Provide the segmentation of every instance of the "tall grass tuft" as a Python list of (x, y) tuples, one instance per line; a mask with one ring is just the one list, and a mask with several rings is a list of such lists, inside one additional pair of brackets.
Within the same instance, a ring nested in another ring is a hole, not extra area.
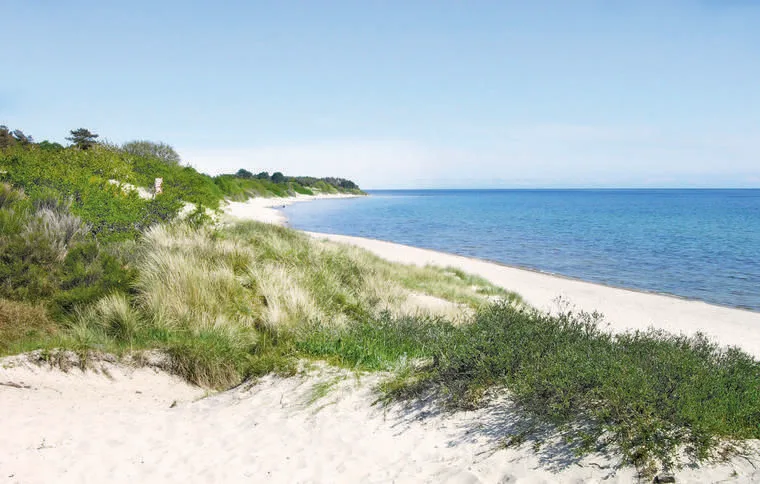
[(73, 241), (77, 238), (83, 238), (89, 231), (89, 227), (82, 223), (80, 218), (66, 211), (60, 211), (48, 208), (40, 208), (27, 222), (22, 232), (22, 237), (29, 246), (33, 246), (38, 241), (43, 241), (56, 255), (58, 261), (64, 260)]
[(80, 309), (75, 318), (74, 324), (102, 332), (107, 337), (123, 343), (131, 343), (145, 326), (143, 315), (133, 308), (123, 294), (115, 293), (102, 298), (96, 303), (84, 309)]

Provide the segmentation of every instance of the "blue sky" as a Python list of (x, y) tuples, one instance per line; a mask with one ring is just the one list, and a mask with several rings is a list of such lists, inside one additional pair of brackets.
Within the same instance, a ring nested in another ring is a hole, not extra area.
[(35, 0), (0, 2), (4, 18), (0, 38), (4, 47), (0, 80), (0, 122), (43, 139), (62, 141), (70, 129), (84, 126), (117, 143), (137, 138), (170, 142), (190, 165), (210, 173), (247, 169), (350, 177), (366, 188), (443, 187), (531, 187), (760, 186), (760, 0), (484, 2), (442, 1), (249, 2), (137, 1), (125, 2)]

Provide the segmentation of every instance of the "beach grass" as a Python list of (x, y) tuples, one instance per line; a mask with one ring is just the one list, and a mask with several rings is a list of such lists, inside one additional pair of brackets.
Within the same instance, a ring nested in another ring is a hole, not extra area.
[[(138, 244), (125, 244), (114, 250), (135, 275), (130, 285), (90, 304), (79, 306), (57, 323), (47, 340), (35, 343), (47, 347), (57, 345), (83, 352), (89, 349), (120, 354), (147, 349), (159, 349), (171, 356), (170, 370), (196, 384), (219, 389), (229, 388), (249, 377), (274, 371), (292, 375), (298, 359), (308, 355), (303, 340), (314, 328), (347, 328), (388, 314), (398, 318), (469, 317), (478, 309), (487, 305), (495, 294), (519, 305), (519, 297), (483, 281), (466, 278), (446, 270), (392, 264), (359, 249), (314, 240), (298, 232), (266, 224), (250, 222), (223, 229), (191, 227), (187, 225), (159, 226), (148, 230)], [(429, 306), (412, 296), (419, 294), (443, 303)], [(23, 333), (9, 339), (29, 339)]]
[[(167, 356), (166, 368), (191, 382), (208, 388), (227, 389), (255, 376), (271, 373), (294, 375), (303, 360), (317, 360), (358, 371), (382, 371), (391, 375), (379, 388), (385, 401), (393, 401), (434, 395), (451, 410), (470, 409), (489, 402), (490, 395), (507, 395), (525, 417), (554, 427), (585, 452), (613, 450), (645, 471), (674, 467), (684, 459), (699, 462), (717, 456), (724, 443), (760, 437), (760, 362), (736, 348), (722, 348), (701, 336), (684, 337), (653, 330), (612, 335), (596, 315), (575, 312), (552, 317), (529, 308), (515, 295), (455, 269), (395, 265), (358, 248), (311, 239), (298, 231), (252, 222), (219, 228), (166, 225), (149, 228), (137, 243), (119, 246), (110, 252), (134, 274), (129, 284), (54, 320), (42, 305), (0, 299), (0, 352), (7, 354), (37, 347), (72, 349), (83, 355), (97, 351), (124, 355), (153, 350)], [(427, 305), (412, 297), (420, 294), (444, 304)]]

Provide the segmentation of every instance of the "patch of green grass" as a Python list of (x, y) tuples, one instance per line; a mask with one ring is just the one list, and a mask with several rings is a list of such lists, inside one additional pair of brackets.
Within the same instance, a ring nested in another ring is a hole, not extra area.
[[(94, 303), (79, 306), (64, 327), (70, 347), (118, 353), (154, 348), (172, 355), (172, 371), (197, 384), (221, 389), (266, 372), (292, 373), (299, 358), (326, 358), (342, 365), (371, 369), (389, 369), (403, 356), (415, 357), (425, 340), (419, 333), (425, 322), (406, 316), (427, 314), (425, 308), (405, 307), (410, 291), (398, 276), (403, 273), (416, 291), (424, 287), (434, 294), (451, 294), (478, 307), (488, 301), (467, 283), (435, 269), (394, 265), (358, 249), (317, 241), (291, 230), (266, 224), (248, 223), (221, 230), (180, 225), (151, 228), (137, 244), (122, 245), (110, 252), (130, 266), (135, 274), (127, 290), (117, 290)], [(384, 331), (385, 326), (404, 327), (405, 331)], [(435, 309), (427, 312), (433, 325)]]

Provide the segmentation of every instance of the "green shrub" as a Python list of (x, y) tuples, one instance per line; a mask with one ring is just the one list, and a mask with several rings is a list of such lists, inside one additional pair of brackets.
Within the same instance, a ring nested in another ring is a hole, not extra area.
[[(425, 374), (424, 383), (444, 389), (454, 407), (468, 408), (479, 403), (490, 388), (506, 388), (517, 404), (529, 414), (556, 425), (566, 426), (570, 436), (585, 444), (587, 452), (594, 445), (610, 445), (620, 450), (628, 461), (645, 469), (672, 466), (677, 453), (685, 450), (693, 460), (700, 461), (710, 457), (722, 439), (760, 438), (760, 363), (738, 349), (722, 349), (702, 336), (685, 337), (654, 330), (613, 335), (600, 329), (597, 316), (580, 313), (554, 317), (501, 304), (480, 312), (472, 324), (461, 326), (431, 350), (435, 363)], [(401, 386), (406, 395), (415, 392)]]
[(299, 184), (295, 182), (291, 182), (290, 186), (293, 191), (299, 194), (306, 195), (314, 195), (314, 192), (308, 188), (304, 187)]
[(0, 297), (16, 300), (48, 303), (53, 315), (60, 316), (71, 312), (77, 305), (92, 302), (115, 290), (128, 290), (134, 276), (132, 271), (115, 256), (101, 249), (101, 245), (93, 239), (87, 226), (77, 217), (68, 212), (68, 204), (47, 196), (36, 200), (37, 210), (33, 209), (28, 198), (20, 191), (15, 191), (15, 195), (10, 195), (6, 188), (1, 188), (4, 192), (4, 206), (0, 210), (0, 227), (4, 228), (0, 234)]
[[(32, 202), (44, 205), (57, 201), (71, 201), (70, 211), (84, 220), (101, 241), (135, 239), (144, 228), (173, 219), (185, 201), (216, 209), (224, 195), (211, 178), (191, 168), (169, 163), (155, 157), (135, 155), (107, 145), (96, 145), (86, 151), (70, 148), (59, 150), (46, 150), (35, 145), (23, 146), (15, 145), (0, 152), (0, 179), (24, 189)], [(142, 199), (135, 190), (124, 188), (118, 184), (128, 183), (141, 187), (152, 187), (157, 177), (163, 178), (163, 194), (148, 200)]]

